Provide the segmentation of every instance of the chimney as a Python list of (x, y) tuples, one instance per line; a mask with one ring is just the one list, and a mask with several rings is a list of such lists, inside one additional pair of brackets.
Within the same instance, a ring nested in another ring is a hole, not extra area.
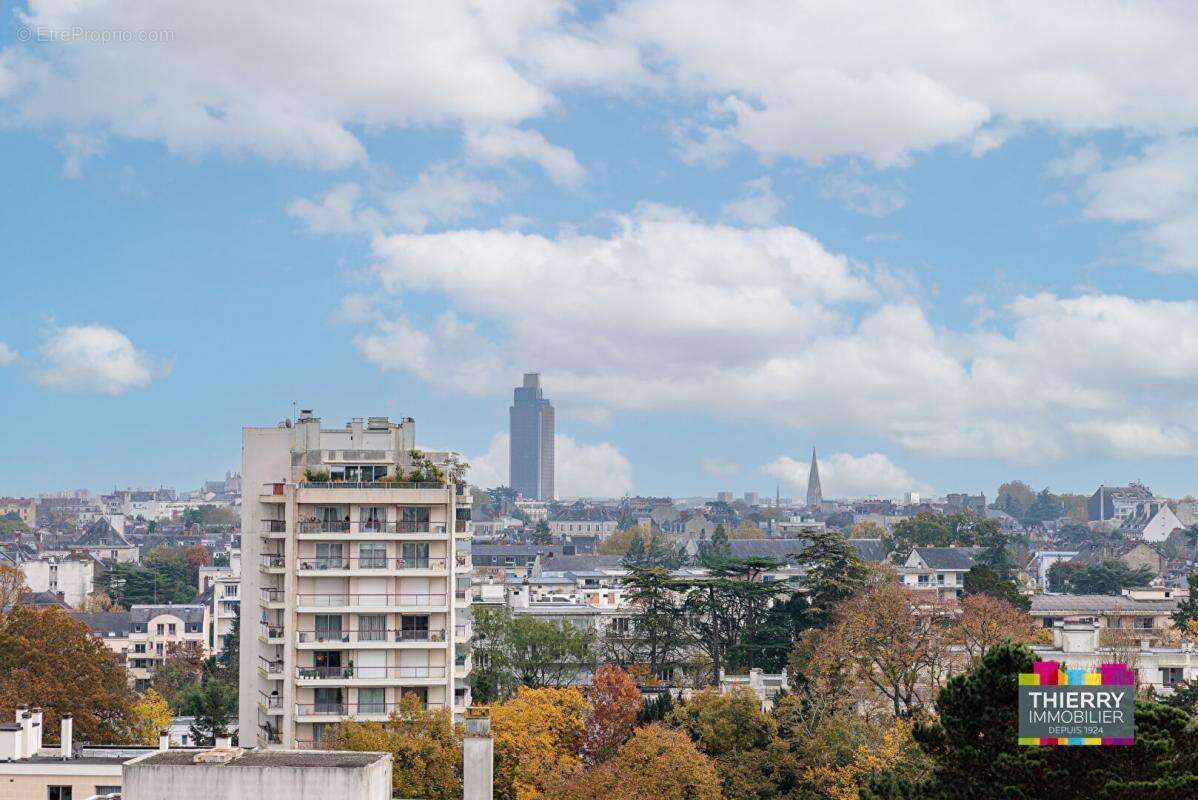
[(227, 750), (232, 748), (232, 737), (226, 732), (221, 732), (215, 736), (215, 749)]
[(35, 755), (42, 749), (43, 741), (43, 710), (39, 707), (34, 707), (31, 712), (33, 724), (33, 737), (31, 755)]
[(493, 768), (494, 764), (493, 741), (490, 730), (489, 711), (483, 707), (469, 707), (465, 713), (465, 734), (463, 740), (463, 800), (493, 800)]
[(169, 730), (164, 729), (159, 732), (159, 740), (158, 747), (159, 751), (167, 751), (170, 747), (170, 735)]
[(33, 716), (28, 710), (20, 710), (21, 738), (21, 757), (26, 758), (35, 754), (34, 745)]
[(73, 757), (73, 718), (71, 714), (67, 713), (62, 715), (61, 719), (60, 740), (60, 754), (63, 759), (68, 759)]

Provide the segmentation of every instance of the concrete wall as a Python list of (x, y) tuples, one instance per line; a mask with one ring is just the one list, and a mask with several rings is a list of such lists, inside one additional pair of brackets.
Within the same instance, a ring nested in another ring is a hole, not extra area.
[(334, 768), (279, 766), (249, 767), (198, 764), (192, 765), (158, 765), (133, 763), (125, 765), (123, 800), (286, 800), (391, 800), (391, 764), (387, 758), (363, 768)]

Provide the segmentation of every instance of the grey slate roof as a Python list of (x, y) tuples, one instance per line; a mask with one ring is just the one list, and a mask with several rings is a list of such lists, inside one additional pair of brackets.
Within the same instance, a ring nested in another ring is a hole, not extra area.
[(887, 555), (884, 542), (880, 539), (856, 538), (852, 538), (847, 540), (857, 551), (859, 557), (866, 562), (877, 563), (884, 561)]
[(85, 623), (94, 635), (104, 638), (123, 638), (128, 636), (131, 626), (132, 617), (131, 612), (126, 611), (122, 612), (98, 612), (92, 613), (72, 612), (71, 616)]
[(1138, 600), (1122, 595), (1068, 595), (1040, 594), (1032, 597), (1031, 613), (1035, 615), (1068, 614), (1082, 614), (1086, 613), (1101, 614), (1155, 615), (1172, 614), (1177, 606), (1177, 600)]
[(546, 572), (581, 571), (611, 569), (618, 569), (623, 567), (623, 557), (618, 555), (554, 555), (549, 558), (542, 556), (540, 560), (540, 572)]
[(980, 550), (979, 548), (967, 547), (917, 547), (913, 549), (929, 568), (939, 570), (955, 570), (968, 571), (974, 564), (974, 557)]
[(79, 547), (94, 547), (127, 548), (134, 546), (129, 540), (113, 528), (106, 518), (100, 518), (87, 527), (85, 532), (73, 545)]
[(171, 614), (186, 622), (201, 624), (203, 621), (205, 608), (201, 605), (133, 605), (130, 611), (132, 623), (147, 623), (151, 618), (164, 614)]

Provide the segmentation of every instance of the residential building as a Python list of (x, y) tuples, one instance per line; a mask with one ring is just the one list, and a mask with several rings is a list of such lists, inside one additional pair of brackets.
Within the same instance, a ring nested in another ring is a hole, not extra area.
[(331, 751), (309, 752), (257, 750), (226, 746), (201, 751), (169, 750), (150, 753), (128, 761), (123, 768), (122, 800), (262, 800), (266, 798), (285, 798), (295, 800), (390, 800), (392, 789), (392, 765), (389, 753)]
[(819, 510), (823, 502), (822, 491), (816, 455), (816, 451), (813, 449), (809, 471), (809, 475), (806, 494), (806, 504), (808, 509)]
[(73, 557), (44, 556), (40, 558), (21, 562), (20, 568), (24, 574), (26, 584), (33, 592), (49, 592), (60, 595), (69, 606), (77, 608), (94, 589), (95, 560), (80, 554)]
[(2, 497), (0, 501), (0, 517), (4, 517), (14, 513), (27, 526), (32, 529), (37, 527), (37, 504), (34, 498), (20, 498)]
[(134, 687), (141, 690), (148, 686), (156, 669), (175, 648), (196, 648), (204, 655), (208, 655), (209, 623), (208, 609), (205, 605), (189, 604), (185, 605), (133, 605), (130, 609), (129, 649), (127, 655), (127, 669)]
[(600, 507), (570, 507), (549, 515), (547, 522), (552, 534), (562, 536), (577, 534), (595, 534), (604, 539), (617, 530), (618, 520), (611, 511)]
[(1051, 647), (1033, 645), (1032, 649), (1039, 661), (1055, 661), (1066, 664), (1069, 668), (1092, 672), (1098, 671), (1103, 663), (1122, 662), (1136, 673), (1137, 684), (1141, 687), (1151, 687), (1157, 696), (1168, 696), (1179, 681), (1198, 681), (1198, 652), (1191, 646), (1162, 646), (1136, 641), (1129, 646), (1111, 641), (1104, 635), (1108, 632), (1095, 620), (1070, 622), (1057, 622), (1052, 625), (1054, 641)]
[(1087, 517), (1089, 521), (1112, 522), (1120, 523), (1134, 512), (1139, 504), (1154, 499), (1151, 490), (1139, 483), (1134, 482), (1126, 486), (1109, 487), (1104, 485), (1100, 486), (1087, 501)]
[(96, 612), (92, 613), (78, 612), (72, 612), (71, 616), (86, 624), (93, 635), (102, 640), (107, 648), (121, 657), (122, 661), (126, 663), (130, 647), (130, 633), (132, 626), (132, 613), (128, 611), (118, 612)]
[(916, 547), (899, 570), (904, 585), (918, 589), (935, 589), (941, 598), (960, 598), (964, 591), (964, 575), (974, 566), (974, 559), (981, 548), (967, 547)]
[(1059, 595), (1037, 594), (1031, 598), (1030, 614), (1039, 626), (1050, 628), (1062, 623), (1095, 623), (1101, 631), (1103, 640), (1124, 639), (1159, 644), (1170, 641), (1173, 627), (1172, 616), (1179, 602), (1176, 597), (1165, 599), (1141, 599), (1128, 595)]
[(750, 506), (756, 506), (761, 504), (760, 493), (753, 491), (743, 493), (743, 501)]
[(240, 614), (240, 593), (241, 575), (228, 574), (214, 578), (209, 596), (210, 602), (211, 636), (210, 645), (212, 656), (220, 656), (228, 645), (229, 640), (236, 632)]
[(730, 491), (718, 491), (716, 497), (717, 501), (731, 504), (734, 500), (734, 493)]
[(965, 493), (949, 493), (945, 497), (946, 510), (963, 513), (970, 513), (984, 517), (986, 509), (986, 498), (984, 494), (973, 495)]
[(242, 552), (245, 565), (242, 580), (240, 721), (242, 742), (289, 748), (318, 746), (328, 725), (346, 719), (385, 720), (404, 695), (413, 694), (431, 708), (464, 709), (470, 703), (468, 654), (471, 563), (469, 552), (471, 496), (454, 474), (456, 454), (416, 451), (414, 421), (409, 417), (393, 423), (384, 417), (354, 420), (340, 428), (322, 428), (320, 419), (304, 409), (294, 425), (289, 421), (272, 428), (246, 428), (243, 433), (243, 459)]
[(1151, 543), (1164, 543), (1174, 531), (1183, 529), (1186, 527), (1165, 500), (1155, 499), (1139, 503), (1135, 508), (1123, 521), (1122, 528), (1127, 534)]
[(79, 539), (69, 544), (69, 550), (85, 553), (105, 562), (136, 563), (139, 557), (137, 546), (122, 533), (117, 530), (107, 518), (101, 517), (90, 524)]
[(1079, 551), (1073, 550), (1042, 550), (1034, 553), (1028, 563), (1028, 572), (1033, 575), (1039, 589), (1043, 591), (1048, 589), (1048, 572), (1057, 563), (1070, 561), (1079, 555)]
[(555, 428), (554, 410), (550, 401), (543, 396), (539, 373), (526, 373), (523, 377), (523, 385), (514, 390), (513, 404), (510, 408), (509, 475), (510, 487), (529, 499), (551, 500), (555, 498), (554, 466), (555, 448), (554, 444)]
[(45, 746), (42, 709), (17, 706), (14, 723), (0, 723), (0, 798), (7, 800), (81, 800), (123, 791), (122, 766), (129, 759), (148, 753), (148, 748), (120, 746), (94, 746), (75, 743), (73, 739), (73, 719), (68, 713), (61, 719), (60, 745)]

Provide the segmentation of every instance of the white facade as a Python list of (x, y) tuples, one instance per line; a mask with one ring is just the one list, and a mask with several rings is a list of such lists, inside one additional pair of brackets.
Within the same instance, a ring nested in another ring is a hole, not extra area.
[(20, 563), (20, 568), (24, 574), (27, 586), (34, 592), (62, 593), (64, 602), (74, 608), (78, 608), (86, 597), (93, 591), (95, 564), (90, 558), (61, 558), (50, 556)]
[[(317, 746), (327, 725), (349, 718), (384, 720), (405, 694), (414, 693), (429, 707), (461, 711), (468, 705), (470, 569), (470, 495), (451, 480), (403, 480), (413, 477), (414, 421), (389, 422), (384, 419), (356, 420), (339, 429), (320, 429), (320, 420), (304, 412), (295, 426), (243, 430), (243, 553), (240, 714), (243, 743), (289, 748)], [(425, 454), (434, 463), (449, 467), (450, 453)]]
[(162, 605), (154, 606), (134, 605), (131, 609), (132, 618), (127, 655), (127, 669), (131, 681), (138, 688), (145, 686), (152, 678), (155, 671), (174, 647), (197, 647), (204, 655), (208, 655), (209, 619), (207, 607), (202, 605)]

